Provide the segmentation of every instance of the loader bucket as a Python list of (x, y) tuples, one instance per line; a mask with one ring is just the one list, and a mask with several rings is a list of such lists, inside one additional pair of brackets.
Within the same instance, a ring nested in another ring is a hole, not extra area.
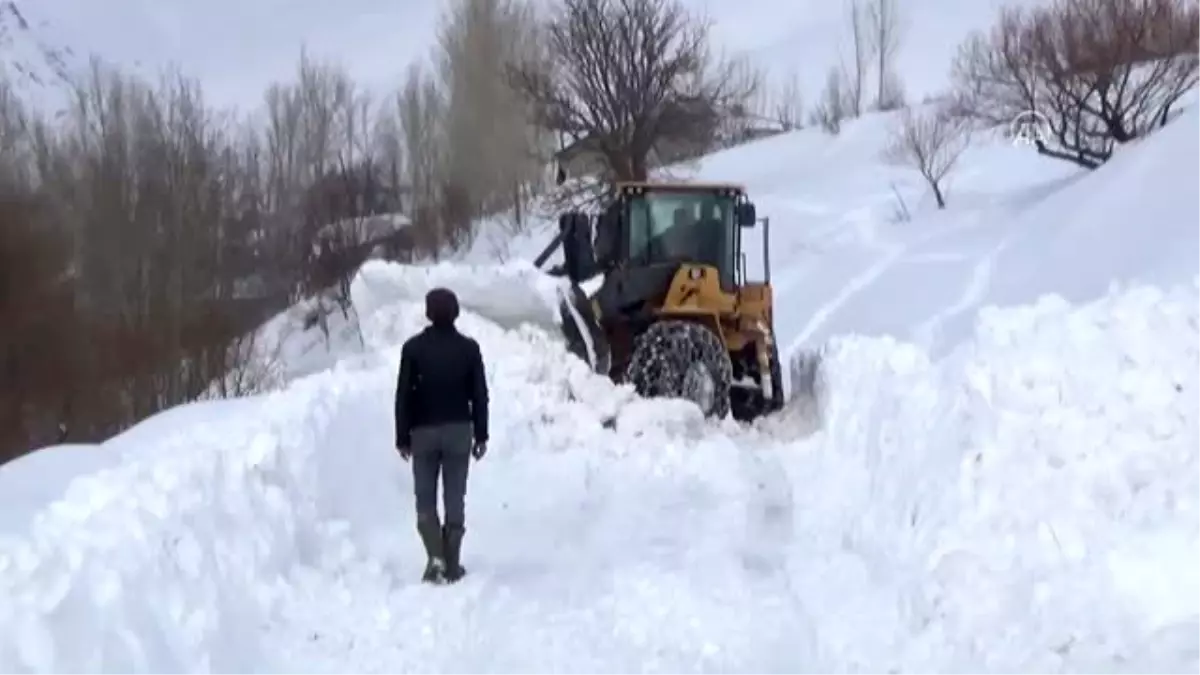
[(585, 292), (577, 284), (572, 284), (568, 287), (560, 287), (559, 304), (562, 331), (567, 342), (569, 351), (587, 363), (594, 372), (607, 376), (611, 367), (611, 351), (591, 302)]

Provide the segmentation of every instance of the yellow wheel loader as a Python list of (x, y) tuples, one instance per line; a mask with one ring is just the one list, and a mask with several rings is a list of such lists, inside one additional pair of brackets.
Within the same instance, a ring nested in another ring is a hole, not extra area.
[[(561, 215), (558, 234), (536, 262), (540, 268), (560, 244), (564, 262), (557, 271), (572, 281), (570, 297), (561, 304), (562, 326), (572, 352), (615, 381), (632, 383), (641, 396), (686, 398), (696, 403), (706, 416), (723, 417), (728, 413), (745, 422), (780, 409), (784, 403), (781, 368), (774, 332), (772, 292), (769, 275), (769, 220), (760, 221), (742, 186), (728, 184), (656, 183), (617, 183), (601, 212), (595, 217), (578, 211)], [(748, 282), (742, 234), (756, 229), (761, 233), (763, 281)]]

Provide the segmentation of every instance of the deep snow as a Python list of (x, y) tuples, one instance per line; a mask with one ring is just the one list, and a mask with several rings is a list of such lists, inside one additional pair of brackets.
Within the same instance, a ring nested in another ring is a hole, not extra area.
[(406, 469), (391, 449), (389, 405), (397, 343), (422, 323), (417, 303), (384, 301), (368, 291), (405, 272), (375, 263), (364, 268), (354, 290), (372, 356), (299, 381), (282, 392), (236, 408), (211, 403), (216, 419), (196, 414), (137, 458), (80, 481), (3, 551), (0, 666), (17, 671), (299, 670), (304, 671), (598, 671), (1187, 670), (1197, 667), (1197, 487), (1198, 286), (1166, 292), (1138, 286), (1079, 309), (1051, 297), (1027, 308), (987, 311), (974, 339), (946, 359), (932, 362), (918, 347), (863, 336), (838, 339), (829, 348), (827, 427), (813, 437), (797, 440), (783, 423), (752, 429), (703, 421), (689, 404), (643, 401), (591, 374), (543, 330), (530, 326), (512, 330), (468, 314), (462, 326), (483, 343), (496, 410), (492, 453), (474, 468), (467, 553), (472, 574), (454, 590), (416, 584), (419, 562)]

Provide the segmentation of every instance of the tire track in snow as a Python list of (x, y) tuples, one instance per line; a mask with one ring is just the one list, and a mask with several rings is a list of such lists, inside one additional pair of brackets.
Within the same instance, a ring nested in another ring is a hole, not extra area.
[(793, 338), (787, 349), (788, 359), (802, 346), (826, 323), (833, 314), (865, 288), (870, 285), (901, 260), (907, 251), (906, 246), (896, 246), (865, 270), (854, 277), (842, 287), (834, 297), (818, 308), (797, 336)]
[[(978, 227), (978, 213), (976, 217), (967, 219), (961, 224), (930, 232), (903, 243), (888, 245), (873, 243), (868, 246), (878, 249), (882, 256), (864, 270), (852, 278), (829, 300), (821, 305), (813, 314), (802, 330), (791, 340), (786, 351), (788, 361), (801, 348), (828, 322), (832, 315), (842, 308), (848, 302), (898, 264), (908, 259), (911, 249), (915, 246), (922, 245), (940, 238)], [(783, 298), (784, 294), (780, 288), (778, 297)]]
[(934, 351), (946, 322), (976, 306), (985, 298), (991, 285), (999, 258), (1016, 237), (1009, 236), (1004, 238), (973, 264), (970, 275), (958, 299), (921, 323), (913, 332), (913, 338), (927, 350)]

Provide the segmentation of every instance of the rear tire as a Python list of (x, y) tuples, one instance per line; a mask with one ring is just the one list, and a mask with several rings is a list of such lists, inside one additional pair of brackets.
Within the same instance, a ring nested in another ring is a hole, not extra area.
[(696, 403), (707, 417), (724, 418), (730, 411), (730, 393), (733, 367), (725, 346), (714, 332), (696, 322), (673, 320), (654, 323), (638, 337), (626, 373), (627, 380), (633, 384), (640, 395), (649, 398), (662, 397), (681, 398)]

